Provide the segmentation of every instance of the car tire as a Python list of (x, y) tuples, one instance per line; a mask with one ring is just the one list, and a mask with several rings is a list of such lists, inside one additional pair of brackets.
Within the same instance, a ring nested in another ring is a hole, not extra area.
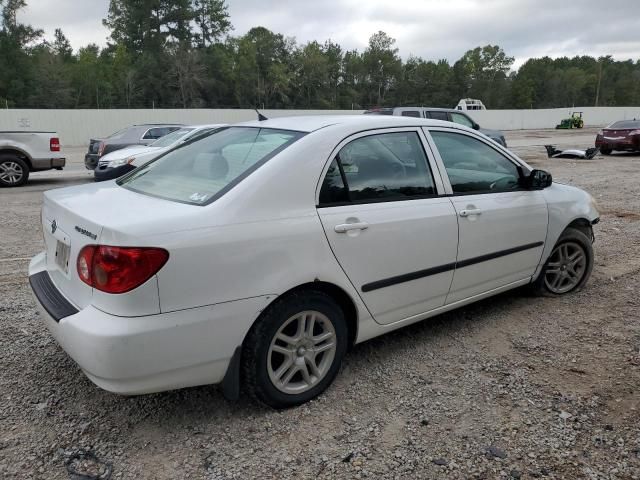
[(533, 289), (536, 294), (547, 296), (558, 296), (573, 292), (580, 291), (588, 281), (593, 267), (594, 255), (591, 239), (581, 230), (569, 227), (561, 235), (544, 265), (539, 276), (533, 284)]
[(26, 162), (15, 155), (11, 154), (2, 154), (0, 157), (0, 187), (17, 187), (23, 185), (28, 181), (29, 175), (29, 168)]
[(608, 148), (600, 148), (600, 152), (604, 155), (610, 155), (612, 153), (612, 149)]
[(277, 409), (286, 408), (304, 403), (319, 395), (331, 384), (338, 372), (347, 350), (348, 329), (343, 311), (329, 295), (316, 290), (305, 290), (288, 295), (272, 304), (254, 324), (243, 343), (242, 358), (242, 378), (244, 388), (249, 395), (260, 402)]

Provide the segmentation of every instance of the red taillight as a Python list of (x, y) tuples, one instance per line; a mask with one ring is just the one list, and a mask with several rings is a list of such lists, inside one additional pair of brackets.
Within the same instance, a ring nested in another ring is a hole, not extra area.
[(169, 258), (169, 253), (165, 249), (150, 247), (121, 247), (98, 245), (87, 245), (80, 251), (77, 261), (77, 271), (81, 280), (92, 287), (104, 292), (116, 294), (131, 291), (144, 283), (159, 271)]
[(101, 156), (102, 156), (105, 148), (105, 142), (100, 142), (98, 149), (98, 155)]
[(55, 137), (51, 137), (53, 138), (50, 138), (50, 151), (55, 152), (59, 152), (60, 150), (60, 143), (59, 138)]

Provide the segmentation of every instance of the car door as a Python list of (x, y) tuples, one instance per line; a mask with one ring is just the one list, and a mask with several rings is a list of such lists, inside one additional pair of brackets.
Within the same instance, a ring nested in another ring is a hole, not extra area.
[(453, 129), (431, 128), (429, 137), (437, 151), (435, 157), (441, 171), (446, 172), (442, 179), (451, 194), (450, 199), (458, 215), (459, 231), (458, 253), (453, 281), (446, 303), (449, 304), (530, 278), (540, 262), (546, 236), (548, 218), (547, 205), (541, 191), (524, 189), (522, 185), (523, 167), (491, 145), (490, 141), (473, 134)]
[(447, 197), (437, 196), (444, 191), (441, 178), (427, 158), (423, 143), (424, 135), (419, 127), (411, 129), (391, 129), (365, 132), (348, 138), (336, 148), (320, 182), (317, 199), (317, 211), (333, 253), (375, 320), (380, 323), (387, 324), (443, 306), (452, 280), (457, 250), (458, 227), (455, 210)]

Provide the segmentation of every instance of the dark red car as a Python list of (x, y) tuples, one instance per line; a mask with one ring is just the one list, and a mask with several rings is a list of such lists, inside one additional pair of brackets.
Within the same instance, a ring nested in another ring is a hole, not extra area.
[(595, 142), (595, 146), (599, 148), (602, 154), (607, 155), (614, 151), (640, 151), (640, 120), (629, 120), (617, 121), (597, 133)]

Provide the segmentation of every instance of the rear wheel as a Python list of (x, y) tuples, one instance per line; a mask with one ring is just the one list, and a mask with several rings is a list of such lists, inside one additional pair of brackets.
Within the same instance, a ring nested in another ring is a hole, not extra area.
[(328, 294), (317, 291), (305, 291), (290, 295), (278, 301), (268, 309), (252, 328), (243, 345), (242, 370), (245, 389), (254, 398), (274, 408), (284, 408), (304, 403), (319, 395), (331, 384), (339, 369), (347, 349), (347, 327), (343, 312)]
[(603, 155), (610, 155), (612, 153), (612, 149), (607, 147), (602, 147), (601, 146), (600, 151)]
[(582, 289), (590, 276), (593, 266), (593, 250), (591, 241), (583, 231), (570, 227), (565, 230), (554, 247), (538, 278), (534, 284), (535, 290), (539, 293), (554, 296), (561, 295)]
[(29, 175), (29, 169), (27, 164), (23, 160), (16, 156), (11, 154), (0, 155), (0, 186), (5, 187), (15, 187), (23, 185), (27, 182)]

